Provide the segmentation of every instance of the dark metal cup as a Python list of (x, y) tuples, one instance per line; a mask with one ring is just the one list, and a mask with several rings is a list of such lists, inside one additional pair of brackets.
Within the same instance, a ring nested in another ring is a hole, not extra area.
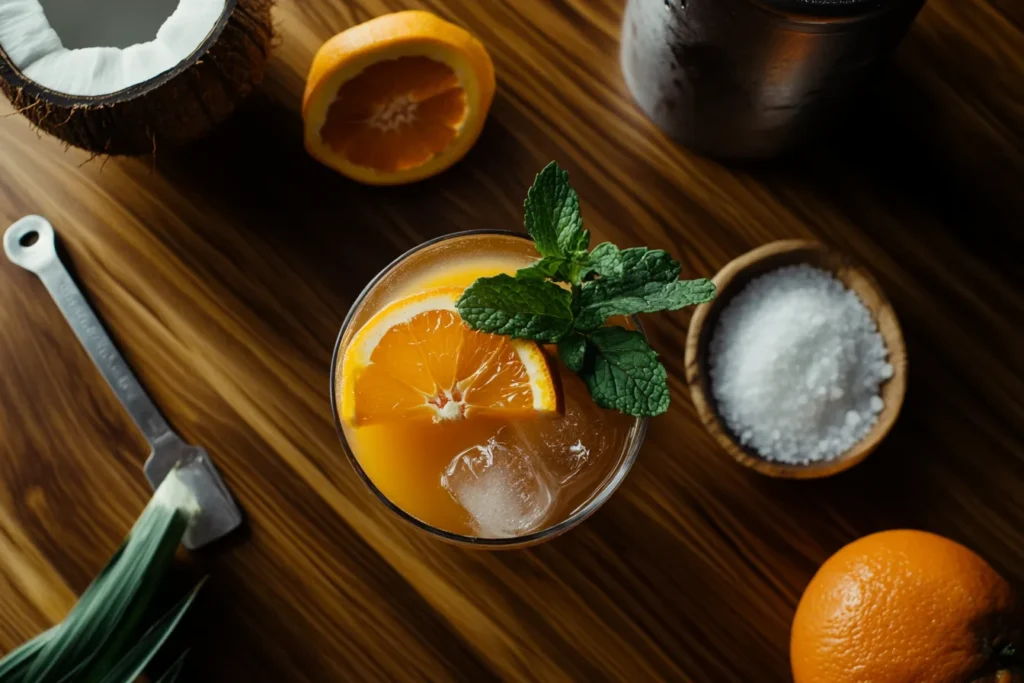
[(628, 0), (622, 34), (621, 61), (625, 79), (637, 103), (660, 128), (687, 147), (715, 157), (750, 158), (773, 156), (790, 148), (828, 124), (855, 93), (858, 85), (889, 56), (906, 32), (925, 0)]

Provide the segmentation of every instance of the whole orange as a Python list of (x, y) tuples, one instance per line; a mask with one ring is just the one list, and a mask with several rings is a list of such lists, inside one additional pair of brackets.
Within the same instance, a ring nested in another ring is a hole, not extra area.
[(795, 683), (1018, 683), (1024, 681), (1024, 669), (1020, 668), (1020, 625), (1011, 586), (977, 554), (956, 542), (930, 533), (898, 529), (874, 534), (848, 544), (825, 562), (810, 582), (797, 608), (791, 635), (791, 661)]

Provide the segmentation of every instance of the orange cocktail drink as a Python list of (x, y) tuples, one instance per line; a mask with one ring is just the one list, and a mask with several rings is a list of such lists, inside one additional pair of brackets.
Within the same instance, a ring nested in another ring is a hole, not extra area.
[(340, 335), (333, 368), (333, 397), (336, 414), (353, 465), (379, 497), (409, 522), (447, 539), (480, 545), (521, 545), (545, 539), (580, 522), (610, 495), (635, 459), (646, 421), (596, 406), (583, 381), (563, 365), (551, 348), (468, 329), (454, 309), (455, 299), (478, 278), (514, 272), (536, 260), (537, 254), (528, 238), (509, 233), (463, 233), (429, 243), (403, 256), (373, 281), (350, 312)]

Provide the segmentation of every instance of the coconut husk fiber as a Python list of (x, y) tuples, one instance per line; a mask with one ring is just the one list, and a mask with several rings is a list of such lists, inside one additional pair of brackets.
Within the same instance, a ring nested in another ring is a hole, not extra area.
[(113, 94), (94, 97), (71, 96), (45, 89), (24, 77), (0, 47), (0, 87), (16, 109), (40, 129), (72, 145), (98, 154), (113, 155), (147, 154), (166, 146), (175, 146), (195, 140), (228, 117), (240, 101), (261, 82), (273, 38), (271, 15), (272, 0), (229, 0), (223, 13), (204, 43), (175, 67), (149, 80)]

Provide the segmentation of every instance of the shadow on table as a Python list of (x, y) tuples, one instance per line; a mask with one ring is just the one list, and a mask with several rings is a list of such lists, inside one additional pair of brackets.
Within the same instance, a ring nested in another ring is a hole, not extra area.
[(340, 269), (345, 271), (346, 289), (352, 297), (386, 264), (408, 249), (438, 235), (469, 229), (521, 226), (521, 208), (507, 199), (521, 190), (495, 186), (489, 177), (520, 178), (524, 197), (528, 175), (506, 171), (509, 165), (535, 166), (528, 153), (492, 119), (466, 161), (432, 179), (397, 187), (374, 187), (355, 183), (317, 162), (305, 152), (302, 139), (302, 123), (298, 113), (262, 95), (255, 95), (224, 125), (199, 142), (182, 149), (163, 152), (156, 159), (157, 170), (186, 193), (222, 213), (235, 230), (254, 236), (291, 260), (304, 276), (320, 282), (335, 282)]
[(936, 94), (934, 87), (903, 66), (896, 65), (867, 87), (825, 138), (780, 160), (734, 164), (734, 169), (747, 172), (777, 192), (808, 193), (824, 199), (846, 213), (866, 233), (883, 243), (891, 225), (872, 211), (879, 205), (885, 205), (904, 231), (917, 233), (917, 238), (926, 240), (936, 224), (956, 239), (961, 247), (995, 266), (1004, 275), (1022, 282), (1017, 256), (1024, 251), (1024, 233), (1020, 229), (1020, 219), (1024, 214), (1024, 194), (1019, 190), (1024, 179), (1024, 122), (1010, 119), (1014, 106), (1000, 93), (984, 93), (978, 83), (979, 73), (944, 74), (942, 81), (964, 100)]

